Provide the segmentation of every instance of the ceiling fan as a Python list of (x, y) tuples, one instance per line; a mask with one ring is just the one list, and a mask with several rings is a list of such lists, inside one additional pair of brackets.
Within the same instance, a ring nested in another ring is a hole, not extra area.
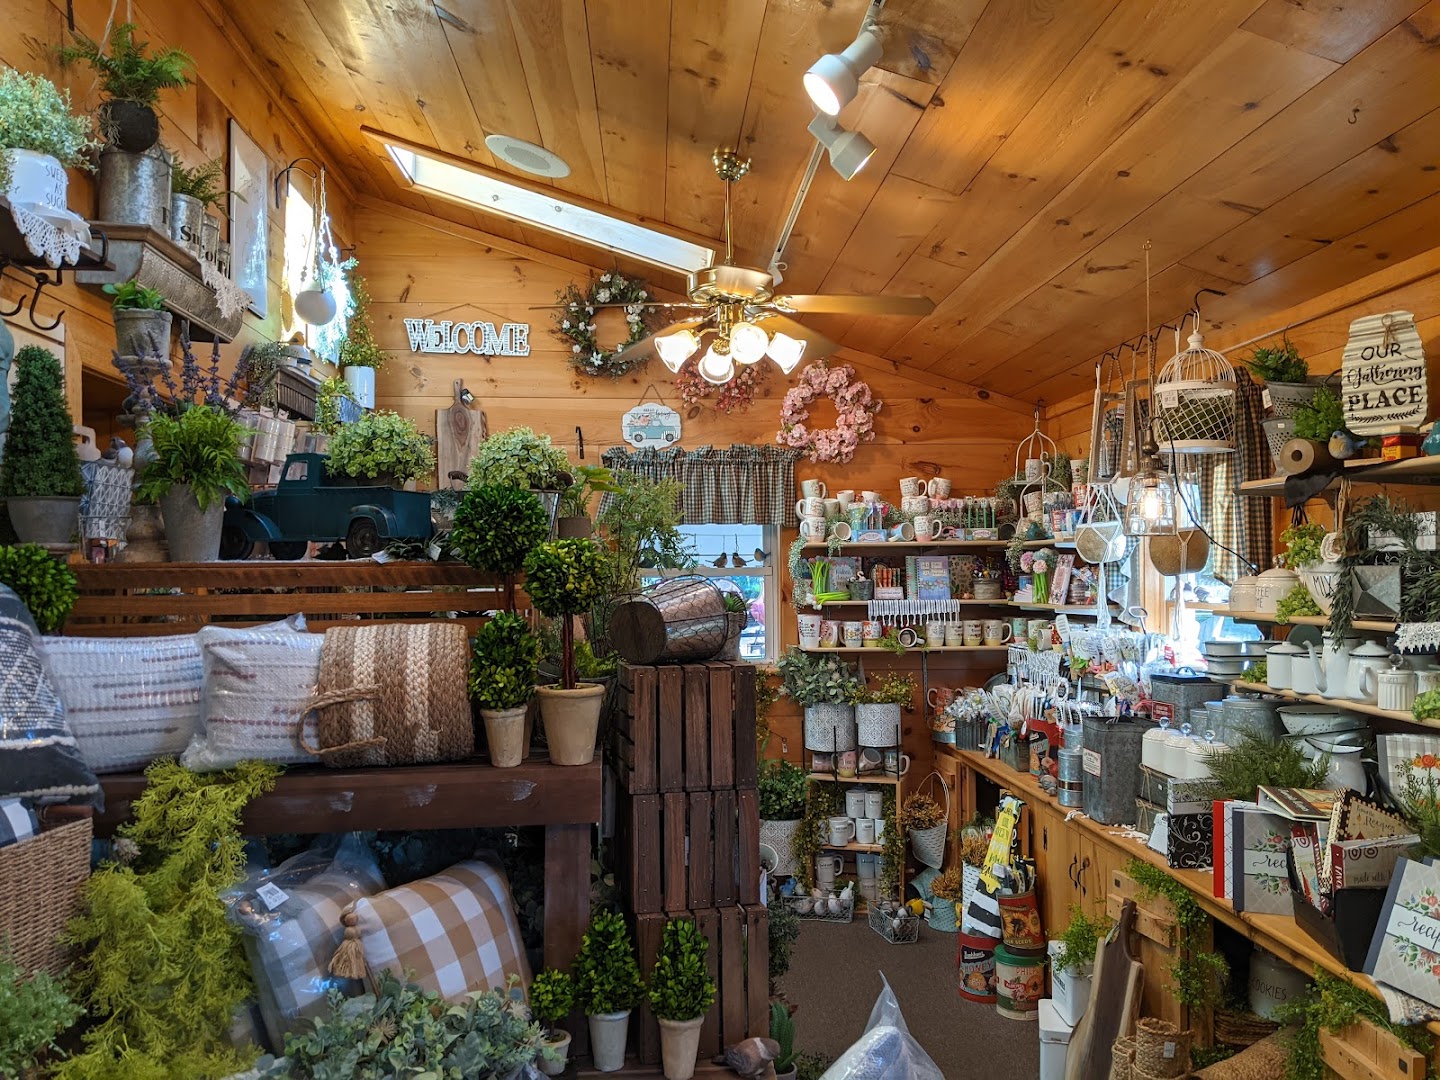
[[(705, 337), (715, 335), (697, 367), (701, 376), (711, 383), (724, 384), (733, 379), (737, 365), (755, 364), (767, 355), (788, 375), (806, 354), (818, 359), (838, 351), (837, 343), (791, 319), (791, 315), (819, 314), (927, 316), (935, 307), (927, 297), (824, 294), (776, 294), (773, 276), (764, 270), (734, 264), (731, 230), (731, 186), (747, 174), (751, 162), (729, 147), (719, 147), (712, 154), (715, 171), (725, 186), (725, 259), (720, 263), (688, 274), (688, 302), (647, 302), (645, 307), (695, 311), (694, 317), (682, 318), (629, 347), (626, 352), (656, 352), (669, 370), (676, 373), (700, 348)], [(625, 304), (604, 304), (595, 307), (621, 307)]]

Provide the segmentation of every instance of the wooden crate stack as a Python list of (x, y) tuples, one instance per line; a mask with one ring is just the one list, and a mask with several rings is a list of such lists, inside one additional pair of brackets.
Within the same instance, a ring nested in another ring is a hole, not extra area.
[[(621, 700), (609, 755), (617, 777), (617, 867), (628, 910), (632, 913), (642, 970), (648, 975), (658, 954), (664, 923), (670, 917), (691, 916), (709, 942), (708, 963), (720, 992), (701, 1032), (701, 1060), (746, 1037), (768, 1035), (768, 910), (759, 902), (759, 818), (755, 729), (755, 669), (750, 665), (714, 662), (671, 666), (621, 666)], [(660, 1061), (659, 1028), (647, 1006), (638, 1011), (637, 1045), (642, 1064)]]

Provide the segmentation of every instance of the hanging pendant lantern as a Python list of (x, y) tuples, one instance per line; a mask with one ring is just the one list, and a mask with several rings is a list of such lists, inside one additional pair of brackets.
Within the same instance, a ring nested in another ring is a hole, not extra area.
[(1174, 535), (1177, 531), (1177, 496), (1175, 476), (1163, 466), (1153, 436), (1148, 436), (1141, 450), (1141, 467), (1129, 481), (1123, 531), (1130, 536)]
[[(1177, 353), (1161, 370), (1154, 383), (1154, 412), (1151, 432), (1164, 454), (1230, 453), (1234, 450), (1236, 383), (1234, 368), (1222, 354), (1205, 348), (1203, 336), (1197, 328), (1189, 337), (1187, 350), (1179, 351), (1177, 330)], [(1198, 310), (1193, 317), (1198, 328)]]

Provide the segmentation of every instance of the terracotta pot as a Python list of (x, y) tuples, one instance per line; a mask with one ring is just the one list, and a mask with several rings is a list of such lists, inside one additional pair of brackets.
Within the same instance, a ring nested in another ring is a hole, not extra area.
[(525, 737), (527, 705), (505, 710), (481, 709), (491, 764), (503, 768), (515, 767), (521, 764), (525, 757), (527, 748)]
[(704, 1016), (685, 1021), (674, 1021), (660, 1018), (663, 1075), (667, 1080), (690, 1080), (694, 1075), (698, 1052), (700, 1029), (704, 1020)]
[(560, 1056), (554, 1062), (543, 1056), (539, 1059), (539, 1068), (546, 1076), (561, 1076), (565, 1071), (568, 1064), (568, 1053), (572, 1038), (569, 1032), (561, 1031), (549, 1033), (543, 1041), (546, 1048), (553, 1050)]
[(6, 504), (13, 529), (20, 542), (54, 546), (69, 544), (78, 531), (79, 497), (53, 496), (37, 497), (10, 497)]
[(619, 1012), (587, 1016), (590, 1035), (593, 1065), (599, 1072), (616, 1072), (624, 1067), (630, 1009)]
[(554, 764), (576, 766), (589, 764), (593, 759), (599, 719), (605, 695), (604, 685), (581, 685), (572, 690), (546, 686), (537, 688), (551, 760)]

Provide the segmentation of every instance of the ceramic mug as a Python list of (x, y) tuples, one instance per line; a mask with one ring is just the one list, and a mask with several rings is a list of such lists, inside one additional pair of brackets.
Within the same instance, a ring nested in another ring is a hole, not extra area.
[(916, 515), (927, 514), (931, 511), (931, 501), (928, 496), (920, 495), (902, 497), (902, 512)]
[(799, 636), (801, 648), (819, 648), (823, 618), (818, 614), (807, 614), (803, 613), (798, 615)]
[(1440, 689), (1440, 670), (1420, 670), (1416, 672), (1418, 682), (1417, 693), (1424, 693)]
[(836, 498), (841, 507), (847, 507), (855, 501), (855, 491), (851, 489), (838, 491)]
[(927, 701), (931, 708), (937, 711), (942, 711), (949, 706), (956, 696), (956, 691), (950, 688), (938, 687), (930, 687), (927, 691)]
[(817, 497), (822, 499), (828, 495), (828, 489), (825, 483), (818, 479), (806, 479), (801, 481), (800, 487), (802, 495), (807, 498), (813, 498)]
[(1032, 619), (1028, 621), (1026, 630), (1027, 640), (1033, 648), (1041, 651), (1050, 649), (1050, 642), (1049, 623), (1043, 619)]
[(826, 511), (825, 500), (817, 495), (798, 500), (795, 505), (796, 516), (803, 518), (825, 517)]
[(924, 486), (924, 482), (919, 476), (903, 477), (899, 482), (902, 497), (913, 497), (920, 494)]
[(916, 536), (915, 527), (909, 522), (903, 522), (887, 529), (887, 536), (891, 541), (906, 542), (913, 541)]
[(965, 646), (978, 646), (982, 644), (984, 639), (984, 622), (980, 620), (968, 620), (963, 623), (964, 642)]
[(836, 876), (843, 872), (844, 861), (843, 857), (835, 855), (818, 855), (815, 859), (815, 879), (816, 887), (822, 891), (827, 892), (831, 891)]
[(883, 794), (878, 791), (871, 790), (866, 792), (865, 815), (872, 818), (883, 817)]
[(862, 647), (871, 648), (878, 647), (880, 642), (884, 635), (884, 624), (879, 620), (864, 620), (862, 627)]
[(854, 825), (855, 842), (859, 844), (871, 845), (875, 843), (874, 823), (873, 819), (866, 817), (853, 819)]
[(854, 531), (850, 523), (843, 521), (837, 521), (830, 525), (829, 532), (830, 538), (840, 541), (847, 541), (851, 539)]
[(862, 490), (861, 494), (863, 503), (872, 504), (877, 504), (883, 501), (880, 495), (877, 491), (869, 490)]
[(942, 535), (944, 526), (940, 519), (923, 514), (918, 514), (913, 521), (913, 526), (916, 539), (923, 541)]
[(1011, 640), (1018, 640), (1026, 638), (1028, 622), (1026, 618), (1022, 616), (1015, 616), (1010, 619), (1011, 632)]
[(898, 639), (901, 645), (905, 648), (912, 648), (919, 642), (919, 636), (913, 627), (903, 627), (898, 632)]
[(1024, 471), (1025, 479), (1027, 483), (1033, 483), (1041, 480), (1044, 473), (1045, 466), (1045, 462), (1043, 458), (1030, 458), (1025, 460)]
[(831, 773), (834, 769), (834, 757), (833, 753), (827, 752), (814, 752), (811, 758), (811, 771), (819, 773)]
[(931, 498), (948, 499), (951, 489), (951, 480), (941, 477), (937, 477), (930, 480), (926, 486), (926, 492)]
[(880, 844), (884, 843), (884, 837), (887, 821), (885, 817), (877, 817), (873, 819), (875, 838), (875, 843)]
[(894, 749), (886, 749), (884, 759), (886, 772), (894, 775), (905, 776), (912, 762), (910, 756)]
[(827, 648), (839, 646), (839, 624), (832, 620), (822, 619), (820, 630), (820, 646)]
[[(857, 761), (857, 770), (859, 775), (863, 776), (877, 771), (883, 768), (884, 762), (883, 751), (872, 746), (859, 749)], [(860, 812), (868, 814), (868, 806)]]
[(857, 767), (858, 761), (856, 751), (843, 751), (836, 755), (836, 771), (839, 776), (846, 778), (854, 778), (857, 774)]
[(984, 640), (987, 645), (999, 645), (1007, 643), (1011, 639), (1012, 629), (1009, 623), (998, 619), (984, 621)]
[(948, 647), (958, 647), (964, 645), (964, 633), (962, 624), (953, 622), (946, 624), (945, 635), (945, 645)]
[(799, 527), (800, 536), (808, 541), (816, 541), (824, 539), (826, 532), (826, 522), (825, 517), (805, 517), (801, 519)]
[(825, 510), (825, 517), (831, 517), (841, 516), (842, 511), (840, 500), (836, 498), (826, 498), (822, 500)]
[(925, 625), (925, 638), (927, 647), (934, 648), (942, 647), (945, 643), (946, 631), (946, 624), (940, 620), (929, 620)]
[[(859, 853), (856, 859), (857, 876), (860, 880), (863, 887), (867, 882), (873, 885), (878, 872), (877, 854), (873, 853)], [(873, 821), (867, 819), (863, 826), (857, 821), (857, 841), (868, 843), (874, 843)], [(859, 840), (864, 829), (868, 829), (869, 840)]]
[(863, 644), (863, 621), (853, 620), (844, 622), (843, 627), (843, 641), (846, 648), (861, 648)]

